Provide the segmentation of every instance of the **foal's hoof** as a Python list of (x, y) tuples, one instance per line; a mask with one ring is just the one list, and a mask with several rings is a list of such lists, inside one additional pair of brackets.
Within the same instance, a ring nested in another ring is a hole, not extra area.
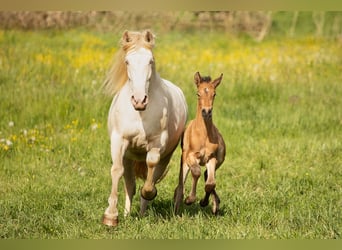
[(108, 226), (115, 227), (117, 226), (119, 222), (118, 217), (113, 218), (109, 218), (105, 215), (103, 216), (103, 220), (102, 222), (103, 224)]
[(155, 187), (151, 190), (153, 191), (146, 191), (143, 187), (141, 190), (141, 197), (145, 199), (146, 200), (150, 201), (154, 199), (157, 195), (157, 190)]
[(200, 201), (200, 205), (201, 207), (205, 207), (208, 206), (209, 202), (209, 200), (207, 199), (201, 199)]
[(194, 203), (196, 199), (197, 198), (193, 197), (188, 196), (185, 200), (184, 202), (186, 205), (190, 205)]

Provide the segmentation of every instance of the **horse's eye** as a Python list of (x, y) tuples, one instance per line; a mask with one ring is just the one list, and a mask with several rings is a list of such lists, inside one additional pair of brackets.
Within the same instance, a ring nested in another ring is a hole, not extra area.
[(197, 92), (197, 96), (200, 97), (200, 93)]
[(125, 64), (128, 65), (129, 65), (129, 64), (128, 60), (125, 60)]
[(151, 59), (149, 63), (151, 66), (153, 63), (153, 59)]

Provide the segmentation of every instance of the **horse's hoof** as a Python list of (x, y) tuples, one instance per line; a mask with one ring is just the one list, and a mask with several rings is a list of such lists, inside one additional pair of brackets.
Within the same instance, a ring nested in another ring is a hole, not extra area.
[(118, 217), (110, 218), (106, 217), (106, 215), (103, 216), (103, 220), (102, 222), (103, 224), (111, 227), (115, 227), (117, 226), (119, 222)]
[(157, 189), (154, 187), (152, 191), (147, 192), (146, 190), (145, 192), (143, 187), (141, 190), (141, 197), (148, 201), (150, 201), (154, 199), (157, 195)]

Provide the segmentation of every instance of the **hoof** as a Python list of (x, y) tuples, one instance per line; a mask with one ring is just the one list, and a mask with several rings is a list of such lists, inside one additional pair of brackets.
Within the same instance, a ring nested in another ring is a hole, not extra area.
[(194, 203), (196, 199), (197, 198), (194, 198), (189, 196), (185, 199), (184, 203), (187, 205), (190, 205)]
[(118, 217), (113, 218), (109, 218), (104, 215), (102, 223), (105, 225), (113, 227), (116, 227), (117, 226), (119, 222)]
[(148, 192), (144, 191), (143, 187), (141, 190), (141, 197), (148, 201), (150, 201), (154, 199), (157, 195), (157, 190), (155, 187), (152, 191)]
[(208, 199), (201, 199), (200, 201), (200, 205), (201, 207), (205, 207), (208, 206), (209, 202)]

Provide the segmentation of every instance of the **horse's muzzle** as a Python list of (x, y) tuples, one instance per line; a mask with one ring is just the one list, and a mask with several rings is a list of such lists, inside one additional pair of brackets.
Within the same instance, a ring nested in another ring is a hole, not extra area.
[(148, 98), (146, 94), (142, 100), (140, 99), (136, 99), (132, 94), (131, 101), (133, 106), (135, 110), (140, 111), (141, 111), (145, 110), (148, 103)]

